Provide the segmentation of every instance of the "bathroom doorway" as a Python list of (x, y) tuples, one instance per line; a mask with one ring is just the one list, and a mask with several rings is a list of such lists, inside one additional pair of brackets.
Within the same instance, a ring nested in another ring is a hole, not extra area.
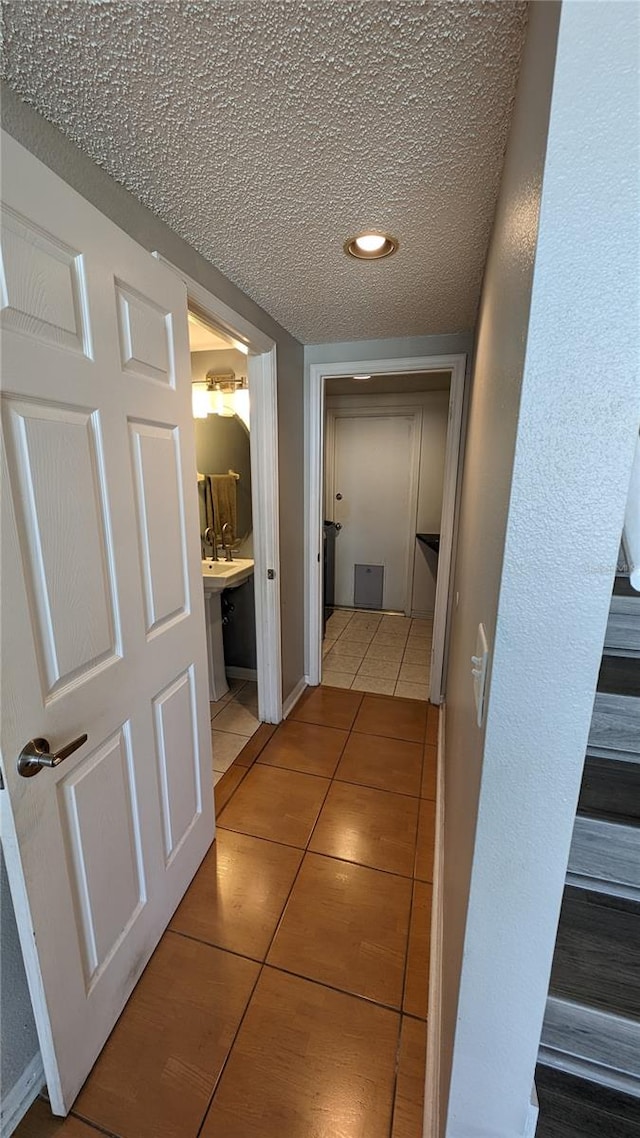
[[(193, 422), (197, 449), (198, 431), (202, 428), (201, 462), (207, 466), (206, 419), (218, 425), (225, 419), (234, 424), (220, 453), (221, 469), (199, 474), (216, 473), (229, 477), (229, 470), (241, 476), (236, 481), (236, 531), (231, 539), (231, 522), (222, 540), (221, 525), (216, 535), (217, 563), (214, 567), (212, 541), (202, 543), (203, 590), (206, 576), (230, 573), (236, 578), (229, 594), (233, 612), (224, 604), (225, 615), (231, 617), (213, 639), (222, 660), (219, 664), (232, 694), (223, 691), (221, 698), (242, 705), (241, 694), (256, 709), (258, 722), (277, 723), (283, 719), (280, 602), (278, 440), (276, 348), (272, 339), (157, 252), (153, 255), (180, 277), (186, 288), (192, 368), (192, 390), (196, 403), (205, 395), (212, 410), (226, 409), (227, 415), (214, 414)], [(201, 543), (208, 525), (203, 484), (198, 482)], [(249, 467), (243, 471), (234, 469), (240, 463), (238, 445), (242, 438), (249, 447)], [(252, 583), (252, 602), (245, 596), (236, 604), (233, 595), (247, 582)], [(247, 657), (247, 645), (240, 649), (232, 643), (236, 635), (239, 642), (251, 638), (253, 657)], [(224, 663), (225, 637), (229, 658), (228, 669)], [(255, 668), (241, 662), (249, 658), (255, 660)], [(238, 583), (238, 567), (245, 576)], [(224, 544), (230, 547), (231, 562)], [(221, 620), (223, 607), (219, 591)], [(207, 371), (215, 374), (207, 381)]]
[(255, 606), (251, 460), (251, 414), (248, 381), (248, 350), (191, 310), (188, 317), (198, 497), (198, 510), (205, 609), (214, 787), (259, 726)]

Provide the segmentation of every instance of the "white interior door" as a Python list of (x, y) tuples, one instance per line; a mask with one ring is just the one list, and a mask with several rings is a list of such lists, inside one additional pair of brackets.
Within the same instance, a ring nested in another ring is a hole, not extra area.
[[(2, 299), (3, 365), (2, 422), (2, 770), (5, 788), (0, 795), (3, 843), (53, 1110), (67, 1112), (214, 835), (205, 639), (192, 428), (185, 285), (13, 140), (3, 135)], [(85, 733), (89, 738), (59, 764), (24, 778), (17, 771), (17, 757), (31, 738), (47, 739), (52, 753)]]
[(354, 602), (354, 569), (356, 564), (384, 566), (383, 610), (410, 611), (411, 555), (414, 546), (417, 484), (416, 469), (416, 416), (411, 413), (351, 413), (329, 412), (333, 426), (333, 458), (329, 492), (332, 496), (332, 517), (341, 527), (336, 540), (335, 601), (338, 606), (352, 606)]

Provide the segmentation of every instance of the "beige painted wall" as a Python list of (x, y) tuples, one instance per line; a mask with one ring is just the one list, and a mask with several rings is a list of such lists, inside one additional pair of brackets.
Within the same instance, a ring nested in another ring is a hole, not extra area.
[[(530, 5), (528, 34), (481, 300), (466, 446), (455, 588), (460, 600), (454, 612), (446, 707), (442, 1084), (442, 1132), (448, 1138), (531, 1138), (535, 1116), (530, 1100), (561, 902), (640, 413), (637, 182), (639, 154), (627, 127), (637, 114), (637, 47), (640, 16), (637, 5), (535, 2)], [(470, 668), (478, 623), (486, 625), (490, 651), (490, 685), (484, 727), (477, 728)]]
[[(470, 667), (478, 623), (483, 621), (491, 647), (494, 642), (528, 326), (554, 62), (559, 6), (552, 2), (533, 5), (481, 298), (470, 391), (453, 592), (459, 594), (458, 609), (454, 608), (450, 638), (446, 703), (444, 939), (440, 1105), (444, 1117), (449, 1089), (468, 898), (470, 886), (485, 731), (476, 727)], [(525, 205), (518, 230), (514, 230), (514, 210)]]

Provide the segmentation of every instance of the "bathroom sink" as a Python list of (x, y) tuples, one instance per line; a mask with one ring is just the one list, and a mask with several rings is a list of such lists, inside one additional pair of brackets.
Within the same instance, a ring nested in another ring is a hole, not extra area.
[(254, 559), (239, 559), (229, 562), (225, 560), (214, 561), (210, 559), (201, 561), (204, 589), (219, 592), (225, 589), (237, 587), (246, 581), (254, 572)]

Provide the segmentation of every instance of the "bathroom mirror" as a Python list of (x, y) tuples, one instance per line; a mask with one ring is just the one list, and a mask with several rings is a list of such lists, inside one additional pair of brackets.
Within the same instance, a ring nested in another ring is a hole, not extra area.
[[(252, 531), (250, 445), (249, 431), (238, 415), (224, 416), (210, 413), (205, 419), (194, 419), (201, 531), (202, 535), (208, 525), (206, 504), (207, 478), (215, 500), (220, 493), (227, 509), (235, 507), (236, 524), (234, 539), (231, 544), (234, 549), (246, 545)], [(220, 540), (219, 518), (216, 522), (216, 531)], [(229, 494), (234, 500), (229, 507)]]

